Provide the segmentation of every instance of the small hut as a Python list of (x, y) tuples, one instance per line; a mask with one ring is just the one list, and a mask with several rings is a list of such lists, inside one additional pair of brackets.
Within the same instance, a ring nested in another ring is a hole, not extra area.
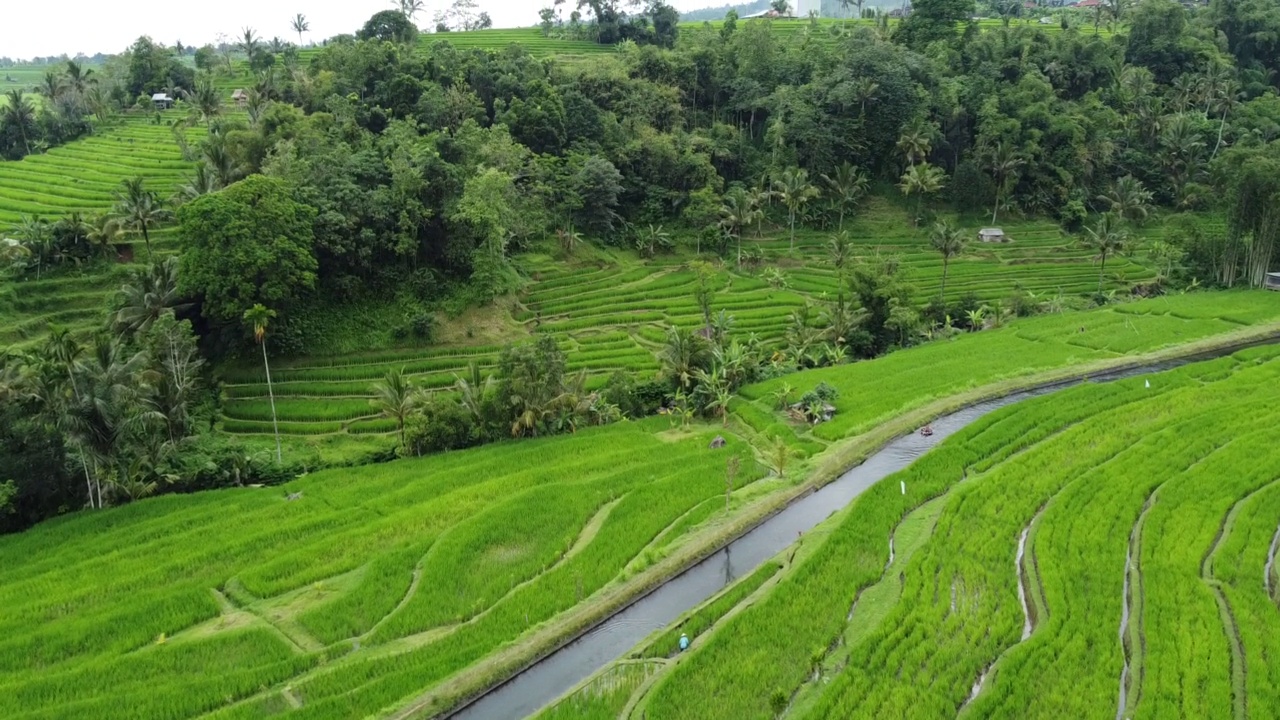
[(1280, 272), (1271, 272), (1266, 274), (1264, 286), (1267, 290), (1280, 291)]
[(980, 241), (986, 243), (1002, 243), (1009, 242), (1009, 238), (1001, 228), (982, 228), (978, 233)]
[(232, 93), (231, 98), (236, 105), (236, 106), (242, 108), (246, 106), (248, 101), (248, 93), (243, 89), (237, 89)]
[(156, 110), (166, 110), (171, 108), (174, 102), (171, 97), (164, 93), (154, 93), (151, 98), (153, 105)]

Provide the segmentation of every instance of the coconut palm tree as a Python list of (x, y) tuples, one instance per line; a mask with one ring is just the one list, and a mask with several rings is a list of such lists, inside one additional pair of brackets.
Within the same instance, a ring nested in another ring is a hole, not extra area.
[(945, 286), (947, 278), (950, 260), (962, 254), (967, 246), (967, 237), (963, 231), (942, 220), (935, 224), (930, 233), (930, 246), (943, 257), (943, 270), (940, 291), (940, 299), (945, 300)]
[(396, 420), (401, 449), (406, 447), (405, 426), (407, 419), (420, 404), (422, 396), (400, 369), (390, 369), (384, 378), (372, 386), (373, 399), (369, 403), (385, 417)]
[(838, 229), (842, 231), (846, 212), (852, 210), (867, 192), (869, 181), (865, 173), (859, 168), (845, 161), (831, 176), (825, 174), (821, 176), (828, 188), (830, 195), (839, 208), (839, 216)]
[(97, 79), (94, 75), (94, 70), (84, 68), (75, 61), (68, 61), (65, 73), (65, 83), (67, 87), (73, 91), (80, 97), (84, 96), (89, 86), (97, 83)]
[(261, 39), (252, 28), (244, 27), (240, 39), (237, 43), (251, 62), (261, 47)]
[(202, 161), (196, 164), (192, 175), (187, 177), (177, 188), (171, 200), (174, 205), (181, 205), (204, 195), (215, 192), (221, 188), (216, 177), (210, 172), (207, 164)]
[(93, 348), (79, 367), (83, 367), (83, 381), (80, 388), (81, 398), (66, 414), (63, 424), (72, 440), (87, 454), (98, 508), (103, 506), (102, 482), (110, 466), (119, 459), (121, 444), (132, 428), (155, 422), (159, 417), (158, 413), (145, 409), (141, 403), (145, 388), (140, 378), (147, 365), (147, 354), (142, 352), (130, 354), (124, 345), (105, 335), (96, 338)]
[(20, 237), (37, 263), (37, 280), (40, 278), (42, 267), (51, 250), (52, 234), (49, 223), (40, 216), (22, 216), (17, 232)]
[(300, 13), (291, 18), (291, 28), (298, 34), (299, 40), (299, 45), (301, 46), (303, 42), (303, 34), (309, 31), (309, 24), (305, 15)]
[(672, 326), (667, 329), (667, 340), (659, 355), (663, 375), (667, 378), (675, 381), (681, 389), (688, 389), (695, 378), (696, 371), (704, 367), (710, 355), (710, 350), (706, 341), (702, 336), (690, 330)]
[(936, 194), (945, 184), (946, 177), (944, 171), (940, 168), (927, 163), (913, 165), (904, 173), (898, 186), (905, 196), (917, 195), (917, 207), (916, 214), (918, 219), (922, 210), (922, 204), (925, 196)]
[(118, 221), (109, 214), (105, 213), (94, 216), (89, 222), (86, 237), (90, 243), (98, 246), (104, 258), (109, 258), (115, 256), (114, 244), (120, 240), (123, 234), (123, 230)]
[(391, 0), (391, 4), (399, 9), (404, 16), (412, 22), (417, 14), (425, 9), (423, 0)]
[(1098, 287), (1098, 293), (1102, 292), (1105, 264), (1108, 258), (1123, 253), (1127, 246), (1129, 237), (1119, 217), (1113, 213), (1105, 213), (1100, 216), (1094, 228), (1086, 228), (1086, 235), (1082, 242), (1096, 253), (1095, 258), (1100, 261), (1100, 269)]
[(249, 308), (243, 315), (243, 321), (252, 327), (254, 336), (255, 342), (261, 346), (273, 423), (276, 445), (276, 462), (280, 463), (282, 459), (281, 447), (276, 410), (274, 403), (274, 397), (265, 342), (266, 335), (271, 319), (276, 317), (276, 312), (258, 303)]
[(144, 179), (140, 176), (122, 181), (122, 188), (115, 193), (114, 214), (124, 227), (139, 232), (143, 235), (150, 262), (152, 254), (149, 239), (149, 229), (170, 216), (169, 212), (154, 192), (145, 189)]
[(135, 273), (134, 277), (120, 288), (118, 307), (114, 319), (114, 328), (117, 333), (131, 336), (147, 332), (156, 321), (167, 311), (178, 311), (189, 307), (189, 303), (183, 303), (178, 287), (178, 258), (170, 257), (149, 266), (147, 270)]
[(5, 96), (6, 102), (0, 104), (0, 120), (17, 129), (23, 142), (25, 154), (31, 154), (31, 139), (36, 133), (36, 110), (31, 102), (20, 89), (14, 89), (7, 92)]
[(212, 129), (211, 121), (221, 113), (221, 95), (208, 75), (203, 74), (196, 78), (194, 90), (191, 96), (192, 106), (192, 114), (205, 122), (207, 129)]
[(1110, 212), (1115, 214), (1118, 219), (1139, 222), (1145, 219), (1149, 214), (1153, 195), (1150, 191), (1146, 190), (1141, 181), (1130, 175), (1126, 175), (1115, 182), (1107, 193), (1098, 196), (1098, 200), (1107, 204)]
[(61, 96), (65, 89), (65, 85), (62, 76), (51, 70), (45, 73), (40, 83), (36, 89), (39, 94), (52, 101)]
[(996, 223), (999, 208), (1010, 187), (1012, 181), (1016, 176), (1018, 170), (1025, 164), (1025, 160), (1019, 156), (1012, 147), (1002, 141), (997, 143), (987, 159), (987, 168), (990, 172), (996, 185), (996, 197), (993, 209), (992, 224)]
[(796, 215), (801, 208), (811, 200), (818, 196), (819, 192), (809, 180), (808, 172), (804, 169), (792, 168), (784, 171), (779, 179), (774, 182), (774, 188), (780, 198), (788, 209), (790, 232), (790, 249), (794, 253), (795, 227)]
[(756, 218), (756, 214), (762, 212), (755, 207), (755, 203), (751, 193), (741, 186), (734, 186), (724, 196), (719, 210), (720, 218), (719, 225), (727, 233), (737, 241), (737, 264), (741, 267), (741, 240), (744, 228), (749, 226)]
[(897, 149), (903, 156), (909, 166), (913, 166), (925, 160), (931, 150), (931, 140), (923, 125), (918, 122), (906, 127), (896, 144)]

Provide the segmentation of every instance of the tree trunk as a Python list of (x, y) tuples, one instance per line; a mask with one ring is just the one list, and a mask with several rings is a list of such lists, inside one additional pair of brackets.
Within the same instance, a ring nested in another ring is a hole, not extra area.
[(147, 249), (148, 259), (148, 263), (152, 262), (152, 253), (149, 241), (149, 235), (148, 228), (146, 223), (142, 223), (141, 227), (144, 237), (144, 241)]
[(274, 401), (273, 389), (269, 371), (269, 365), (265, 348), (265, 338), (261, 344), (265, 370), (268, 387), (270, 404), (272, 412), (273, 422), (273, 427), (276, 444), (276, 454), (277, 464), (280, 464), (282, 460), (281, 445), (278, 427), (278, 423)]
[(1106, 251), (1101, 254), (1101, 262), (1098, 289), (1098, 293), (1102, 294), (1103, 281), (1105, 270), (1105, 264), (1107, 257)]
[(845, 208), (842, 202), (839, 215), (839, 219), (838, 230), (842, 232), (843, 230), (843, 224), (845, 216)]
[(790, 213), (790, 252), (794, 254), (795, 219), (795, 212), (793, 209)]
[(995, 225), (997, 221), (997, 217), (1000, 200), (1000, 194), (998, 190), (993, 210), (992, 221), (992, 225)]
[(93, 483), (87, 466), (87, 462), (85, 459), (82, 450), (80, 457), (84, 473), (86, 479), (89, 505), (91, 509), (98, 507), (100, 507), (95, 505)]
[(945, 305), (945, 287), (947, 279), (949, 263), (949, 259), (944, 256), (944, 267), (942, 277), (940, 293), (940, 299)]
[(1220, 127), (1215, 148), (1211, 156), (1210, 161), (1211, 163), (1216, 157), (1216, 155), (1219, 150), (1222, 143), (1222, 138), (1225, 125), (1225, 117), (1228, 112), (1225, 107), (1220, 122)]

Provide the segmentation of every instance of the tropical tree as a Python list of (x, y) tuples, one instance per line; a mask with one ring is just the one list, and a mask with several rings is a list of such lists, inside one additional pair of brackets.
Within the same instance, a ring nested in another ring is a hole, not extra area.
[(916, 122), (904, 129), (896, 144), (898, 150), (910, 166), (914, 166), (924, 161), (932, 149), (932, 142), (925, 126), (921, 122)]
[(147, 249), (149, 262), (152, 254), (149, 239), (149, 229), (170, 216), (169, 212), (154, 192), (146, 189), (143, 177), (139, 176), (122, 181), (122, 188), (114, 194), (115, 198), (114, 214), (124, 227), (142, 233)]
[(1086, 228), (1086, 235), (1083, 239), (1083, 243), (1089, 248), (1095, 252), (1095, 259), (1100, 260), (1100, 269), (1098, 287), (1098, 293), (1102, 292), (1105, 264), (1108, 258), (1123, 253), (1127, 247), (1129, 237), (1119, 217), (1114, 213), (1104, 213), (1099, 218), (1095, 226), (1091, 228)]
[(42, 267), (51, 252), (53, 236), (48, 222), (39, 216), (22, 216), (20, 223), (17, 230), (19, 236), (23, 241), (36, 261), (37, 267), (37, 279), (40, 278)]
[(392, 368), (382, 379), (371, 387), (374, 398), (369, 403), (385, 417), (395, 419), (402, 449), (406, 447), (405, 438), (405, 428), (406, 420), (421, 403), (422, 397), (402, 370)]
[(658, 354), (663, 376), (672, 381), (682, 390), (686, 390), (693, 384), (698, 370), (705, 368), (710, 357), (710, 349), (705, 338), (691, 330), (670, 326), (667, 331), (667, 340)]
[(119, 222), (108, 213), (103, 213), (93, 217), (89, 222), (86, 237), (91, 244), (98, 246), (103, 257), (109, 258), (115, 255), (114, 244), (120, 240), (123, 234), (123, 230)]
[(993, 207), (992, 224), (997, 222), (998, 211), (1013, 184), (1019, 169), (1025, 164), (1025, 160), (1017, 154), (1011, 145), (1002, 141), (997, 143), (987, 158), (986, 167), (991, 174), (996, 186), (996, 199)]
[(924, 197), (938, 193), (945, 184), (946, 178), (945, 172), (939, 167), (926, 163), (913, 165), (904, 173), (898, 186), (905, 196), (915, 195), (917, 199), (916, 215), (918, 219), (922, 210)]
[(391, 4), (395, 7), (397, 7), (404, 17), (412, 22), (417, 14), (423, 11), (425, 7), (423, 0), (391, 0)]
[(821, 176), (828, 188), (829, 193), (837, 207), (839, 215), (838, 230), (842, 231), (846, 212), (853, 210), (861, 199), (866, 195), (869, 182), (867, 175), (859, 168), (845, 161), (831, 176), (825, 174)]
[(274, 403), (274, 397), (265, 342), (266, 335), (271, 319), (276, 316), (276, 312), (258, 303), (244, 312), (243, 321), (252, 327), (255, 342), (261, 346), (266, 377), (276, 443), (276, 462), (280, 463), (282, 459), (281, 447), (276, 410)]
[(819, 192), (809, 180), (808, 171), (798, 168), (792, 168), (784, 171), (779, 179), (774, 182), (774, 189), (788, 209), (790, 233), (790, 249), (794, 253), (795, 229), (795, 222), (798, 211), (811, 200), (818, 196)]
[(672, 243), (670, 233), (663, 229), (662, 225), (651, 225), (637, 230), (635, 237), (635, 244), (642, 256), (651, 258), (661, 249), (670, 248)]
[(930, 233), (929, 241), (932, 248), (941, 255), (943, 262), (943, 270), (940, 289), (940, 299), (945, 300), (945, 289), (950, 261), (964, 252), (967, 242), (967, 237), (963, 231), (947, 222), (943, 221), (935, 224)]
[(178, 206), (196, 199), (204, 195), (215, 192), (221, 188), (217, 178), (209, 169), (208, 164), (199, 161), (195, 166), (193, 173), (184, 180), (175, 191), (171, 201), (174, 205)]
[(741, 242), (743, 230), (756, 220), (756, 214), (762, 212), (755, 207), (754, 199), (749, 191), (740, 186), (735, 186), (724, 195), (719, 211), (720, 218), (719, 225), (728, 235), (737, 241), (737, 263), (740, 267), (742, 261)]
[(582, 242), (582, 234), (570, 228), (558, 228), (555, 233), (557, 241), (565, 255), (571, 255), (574, 251)]
[(300, 13), (299, 13), (291, 19), (291, 28), (298, 34), (299, 40), (299, 44), (301, 47), (303, 40), (303, 34), (309, 31), (309, 24), (305, 15)]
[(78, 97), (83, 98), (90, 85), (97, 84), (97, 79), (93, 69), (87, 69), (75, 61), (68, 61), (64, 75), (66, 86), (74, 92)]
[(118, 334), (134, 336), (148, 332), (152, 325), (166, 312), (185, 309), (189, 304), (183, 303), (178, 286), (178, 259), (173, 256), (152, 264), (147, 270), (136, 273), (130, 281), (121, 286), (117, 310), (114, 319), (114, 329)]
[(244, 27), (238, 44), (251, 62), (258, 53), (261, 46), (261, 39), (252, 28)]
[(194, 90), (191, 96), (192, 106), (192, 114), (202, 120), (208, 129), (212, 130), (212, 120), (221, 113), (221, 96), (214, 84), (211, 77), (203, 74), (196, 78)]
[(63, 92), (65, 88), (64, 80), (54, 71), (50, 70), (45, 73), (40, 83), (36, 89), (39, 94), (52, 101), (58, 98)]
[(5, 96), (5, 102), (0, 103), (0, 122), (16, 129), (22, 140), (25, 154), (31, 154), (31, 139), (37, 132), (35, 107), (20, 89), (14, 89), (7, 92)]
[(1098, 196), (1098, 200), (1107, 204), (1110, 212), (1114, 214), (1118, 219), (1140, 222), (1146, 218), (1150, 212), (1153, 195), (1150, 191), (1146, 190), (1141, 181), (1130, 175), (1126, 175), (1115, 182), (1107, 193)]
[(762, 454), (768, 467), (780, 479), (785, 479), (785, 473), (790, 461), (794, 454), (794, 450), (779, 436), (775, 435)]

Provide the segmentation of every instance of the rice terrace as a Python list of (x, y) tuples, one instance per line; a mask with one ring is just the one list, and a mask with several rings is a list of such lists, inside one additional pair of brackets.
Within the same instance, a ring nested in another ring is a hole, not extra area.
[(192, 8), (163, 17), (85, 5), (55, 33), (25, 6), (4, 12), (24, 30), (0, 43), (0, 718), (20, 720), (505, 719), (1280, 718), (1280, 132), (1280, 17), (1272, 0), (762, 0), (709, 8), (696, 3), (360, 0), (338, 6)]

